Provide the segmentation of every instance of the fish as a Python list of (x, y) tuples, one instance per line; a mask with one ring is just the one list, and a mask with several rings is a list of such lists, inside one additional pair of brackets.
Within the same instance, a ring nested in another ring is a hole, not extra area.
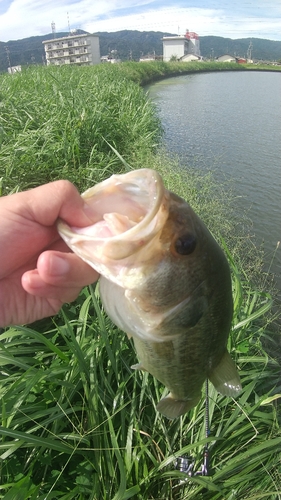
[(200, 402), (204, 383), (208, 378), (219, 393), (226, 396), (235, 397), (241, 392), (241, 382), (236, 366), (227, 349), (227, 342), (231, 326), (233, 311), (231, 276), (229, 265), (225, 254), (203, 222), (184, 199), (165, 188), (161, 175), (155, 170), (146, 167), (110, 177), (81, 194), (91, 214), (92, 225), (83, 228), (71, 227), (62, 220), (58, 221), (58, 232), (73, 252), (100, 273), (99, 287), (102, 304), (110, 319), (133, 340), (139, 362), (131, 368), (147, 371), (167, 388), (169, 393), (158, 402), (156, 409), (170, 420), (185, 414)]

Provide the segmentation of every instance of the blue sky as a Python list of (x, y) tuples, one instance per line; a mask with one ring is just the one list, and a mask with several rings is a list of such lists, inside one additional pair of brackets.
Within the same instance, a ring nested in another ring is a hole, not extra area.
[(110, 32), (122, 30), (159, 31), (168, 33), (183, 34), (188, 29), (196, 32), (201, 36), (212, 35), (233, 38), (242, 38), (255, 37), (281, 41), (281, 0), (162, 0), (95, 0), (0, 0), (0, 41), (8, 41), (38, 35), (43, 35), (51, 32), (51, 22), (55, 21), (56, 31), (68, 31), (68, 24), (71, 29), (79, 28), (94, 33), (98, 31), (106, 31)]

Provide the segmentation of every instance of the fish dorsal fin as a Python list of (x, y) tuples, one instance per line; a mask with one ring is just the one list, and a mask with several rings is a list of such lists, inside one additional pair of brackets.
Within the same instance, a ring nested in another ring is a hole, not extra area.
[(209, 379), (220, 394), (228, 396), (235, 397), (240, 393), (242, 389), (239, 375), (235, 364), (227, 351), (226, 350), (220, 362), (209, 375)]

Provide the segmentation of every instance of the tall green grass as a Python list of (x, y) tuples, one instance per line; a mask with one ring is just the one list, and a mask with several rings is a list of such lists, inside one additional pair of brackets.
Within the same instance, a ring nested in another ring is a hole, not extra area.
[[(277, 362), (264, 351), (262, 341), (267, 331), (259, 326), (259, 320), (271, 306), (270, 296), (255, 293), (242, 283), (234, 266), (234, 286), (235, 312), (229, 347), (239, 369), (244, 390), (237, 401), (220, 396), (210, 386), (210, 436), (205, 438), (205, 415), (204, 400), (186, 416), (174, 421), (167, 420), (156, 411), (155, 406), (163, 392), (163, 387), (147, 373), (134, 372), (129, 368), (136, 360), (131, 343), (104, 315), (99, 300), (98, 287), (83, 291), (77, 304), (65, 309), (54, 321), (53, 327), (41, 332), (37, 329), (24, 327), (10, 328), (0, 336), (1, 348), (1, 392), (2, 410), (0, 456), (1, 498), (90, 499), (179, 499), (190, 498), (215, 499), (234, 498), (245, 499), (281, 497), (280, 456), (281, 438), (277, 415), (277, 398), (281, 396), (276, 390), (280, 368)], [(200, 471), (205, 443), (209, 442), (210, 460), (210, 477), (188, 476), (175, 469), (176, 458), (188, 455), (194, 463), (194, 471)], [(21, 497), (11, 497), (17, 492), (21, 492)]]
[(126, 159), (139, 163), (143, 155), (151, 151), (159, 139), (160, 125), (155, 113), (153, 104), (148, 102), (141, 88), (130, 80), (122, 76), (116, 77), (116, 73), (101, 65), (97, 67), (83, 67), (78, 69), (65, 66), (60, 68), (42, 67), (31, 69), (16, 75), (5, 75), (0, 78), (0, 101), (1, 105), (0, 124), (1, 138), (0, 161), (0, 177), (2, 177), (2, 190), (4, 194), (18, 188), (24, 189), (60, 178), (70, 179), (81, 190), (107, 177), (114, 171), (120, 170), (120, 162), (110, 149), (108, 143), (116, 147)]
[[(156, 405), (163, 393), (164, 387), (148, 374), (130, 370), (136, 359), (131, 342), (107, 318), (100, 303), (98, 286), (84, 289), (75, 303), (66, 305), (56, 317), (40, 321), (32, 325), (8, 328), (0, 332), (0, 399), (1, 403), (0, 448), (0, 498), (7, 500), (47, 499), (114, 500), (180, 500), (189, 499), (216, 500), (281, 499), (280, 364), (278, 358), (279, 338), (273, 324), (272, 301), (261, 266), (260, 254), (234, 217), (227, 194), (213, 183), (211, 176), (203, 176), (195, 170), (183, 174), (177, 164), (155, 149), (161, 130), (154, 108), (137, 84), (145, 80), (145, 66), (133, 64), (118, 67), (104, 66), (92, 68), (37, 68), (16, 75), (0, 77), (1, 132), (0, 167), (3, 194), (59, 178), (69, 178), (82, 190), (123, 168), (122, 163), (109, 146), (109, 142), (133, 167), (149, 166), (161, 172), (168, 187), (187, 199), (221, 242), (231, 264), (235, 310), (228, 347), (241, 375), (243, 390), (237, 401), (218, 395), (211, 385), (209, 394), (210, 434), (206, 439), (204, 393), (200, 404), (185, 416), (171, 422), (156, 411)], [(190, 456), (194, 472), (200, 471), (206, 442), (210, 452), (210, 476), (185, 475), (175, 468), (176, 458)], [(171, 67), (161, 62), (161, 66), (150, 65), (148, 72), (166, 71)]]
[(122, 155), (137, 168), (158, 143), (161, 127), (153, 104), (147, 100), (140, 86), (157, 79), (178, 74), (205, 71), (240, 71), (250, 68), (233, 63), (196, 62), (190, 63), (166, 63), (157, 61), (146, 63), (123, 63), (119, 65), (103, 65), (77, 68), (72, 66), (52, 67), (32, 67), (13, 75), (0, 75), (0, 165), (1, 193), (6, 194), (14, 190), (27, 188), (62, 177), (73, 181), (81, 191), (91, 183), (97, 182), (121, 168), (120, 163), (109, 147), (108, 143), (114, 146)]

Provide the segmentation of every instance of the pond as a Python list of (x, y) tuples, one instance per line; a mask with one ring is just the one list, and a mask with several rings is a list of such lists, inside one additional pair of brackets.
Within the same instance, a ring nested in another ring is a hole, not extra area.
[(148, 87), (149, 96), (156, 102), (164, 130), (164, 143), (167, 150), (179, 156), (183, 167), (189, 166), (212, 172), (219, 182), (231, 181), (231, 188), (235, 196), (235, 202), (239, 213), (246, 213), (252, 221), (256, 245), (263, 245), (265, 252), (265, 270), (269, 268), (275, 275), (280, 287), (281, 263), (281, 245), (278, 249), (272, 263), (272, 258), (278, 242), (281, 238), (281, 73), (250, 71), (245, 72), (220, 72), (193, 74), (162, 80)]

